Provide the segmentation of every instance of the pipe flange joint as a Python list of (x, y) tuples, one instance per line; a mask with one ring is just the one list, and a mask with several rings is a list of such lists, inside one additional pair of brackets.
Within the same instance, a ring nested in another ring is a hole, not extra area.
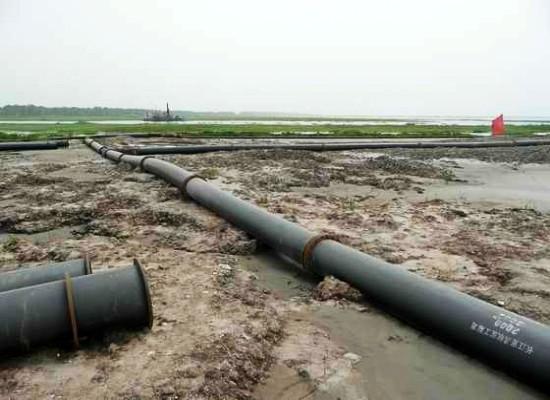
[(102, 156), (103, 156), (102, 151), (108, 146), (102, 145), (97, 149), (97, 153), (101, 155)]
[(331, 240), (339, 242), (340, 240), (340, 236), (335, 234), (329, 233), (324, 234), (318, 234), (310, 238), (305, 245), (302, 254), (302, 264), (305, 269), (309, 269), (312, 268), (312, 260), (313, 252), (317, 245), (321, 242), (325, 240)]
[(108, 148), (104, 151), (103, 155), (106, 159), (107, 157), (107, 155), (109, 151), (115, 151), (109, 148)]
[(139, 167), (142, 172), (146, 171), (145, 170), (144, 167), (144, 163), (147, 159), (151, 159), (156, 157), (150, 156), (145, 156), (140, 160)]
[(186, 177), (179, 188), (183, 195), (189, 197), (189, 196), (186, 189), (189, 182), (193, 179), (197, 178), (202, 179), (206, 181), (206, 179), (198, 174), (194, 173), (192, 173)]
[(124, 153), (120, 153), (120, 154), (117, 158), (115, 162), (117, 163), (117, 164), (121, 162), (123, 156), (125, 156), (125, 154)]

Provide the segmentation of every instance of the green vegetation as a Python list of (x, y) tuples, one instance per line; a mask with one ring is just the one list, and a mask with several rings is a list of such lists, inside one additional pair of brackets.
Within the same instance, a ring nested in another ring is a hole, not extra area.
[(441, 177), (446, 183), (450, 183), (452, 181), (456, 179), (456, 177), (453, 171), (449, 169), (443, 169), (441, 172)]
[[(221, 124), (191, 124), (187, 125), (166, 123), (129, 125), (119, 124), (99, 124), (80, 122), (69, 124), (34, 124), (30, 123), (10, 124), (0, 123), (0, 141), (40, 140), (57, 137), (68, 138), (75, 136), (99, 134), (121, 134), (140, 133), (166, 135), (181, 137), (260, 137), (264, 136), (275, 137), (300, 135), (305, 131), (318, 133), (320, 137), (369, 137), (396, 138), (400, 137), (417, 138), (426, 137), (430, 138), (449, 137), (453, 138), (470, 137), (472, 133), (481, 132), (487, 132), (491, 129), (487, 126), (473, 125), (469, 126), (453, 125), (446, 126), (438, 125), (418, 125), (414, 124), (400, 125), (365, 125), (361, 126), (353, 125), (274, 125), (252, 124), (233, 125)], [(550, 123), (539, 125), (507, 125), (507, 134), (515, 136), (526, 136), (539, 132), (550, 132)], [(308, 137), (313, 135), (304, 135), (300, 137)]]
[(203, 178), (212, 180), (217, 178), (220, 174), (219, 170), (217, 168), (209, 167), (210, 168), (205, 168), (200, 171), (199, 174)]
[[(303, 137), (317, 136), (322, 137), (358, 137), (397, 138), (401, 137), (416, 138), (436, 138), (447, 137), (451, 138), (470, 137), (474, 133), (489, 132), (489, 125), (423, 125), (412, 123), (404, 125), (396, 123), (389, 125), (384, 124), (372, 125), (335, 125), (330, 123), (333, 118), (308, 115), (246, 112), (242, 113), (222, 112), (207, 112), (175, 111), (174, 114), (189, 120), (265, 120), (285, 120), (289, 121), (300, 120), (302, 124), (281, 125), (277, 124), (192, 124), (160, 123), (126, 124), (121, 123), (101, 124), (85, 121), (106, 120), (141, 120), (148, 110), (98, 107), (89, 108), (67, 107), (46, 107), (31, 105), (8, 105), (0, 108), (0, 141), (39, 140), (53, 138), (68, 138), (76, 136), (103, 134), (134, 134), (169, 135), (179, 137), (273, 137), (299, 135)], [(507, 124), (507, 135), (526, 136), (540, 132), (550, 132), (550, 124), (528, 125), (519, 125)], [(71, 123), (32, 123), (33, 120), (46, 120), (75, 121)], [(340, 123), (352, 120), (373, 120), (368, 118), (337, 118)], [(308, 125), (302, 122), (312, 120), (327, 122), (322, 124)], [(17, 119), (23, 123), (1, 122)]]
[(18, 238), (16, 236), (10, 235), (3, 245), (2, 248), (4, 252), (12, 252), (16, 251), (18, 246), (19, 242)]

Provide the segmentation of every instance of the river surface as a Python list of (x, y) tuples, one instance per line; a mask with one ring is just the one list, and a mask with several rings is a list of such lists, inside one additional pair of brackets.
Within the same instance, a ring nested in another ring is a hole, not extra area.
[[(424, 116), (415, 117), (393, 116), (391, 117), (367, 117), (355, 119), (351, 118), (341, 119), (343, 118), (312, 120), (286, 120), (282, 119), (266, 120), (236, 120), (232, 119), (206, 120), (195, 120), (175, 121), (169, 122), (170, 124), (191, 125), (197, 124), (202, 125), (212, 125), (216, 124), (227, 125), (279, 125), (283, 126), (288, 125), (316, 126), (323, 125), (350, 125), (354, 126), (373, 125), (403, 125), (407, 124), (430, 125), (491, 125), (491, 118), (473, 117), (452, 117)], [(512, 117), (506, 120), (507, 124), (523, 125), (550, 124), (550, 117)], [(9, 124), (74, 124), (78, 121), (58, 120), (51, 121), (43, 120), (0, 120), (0, 124), (4, 123)], [(134, 125), (148, 123), (164, 123), (162, 122), (148, 122), (140, 120), (97, 120), (85, 122), (97, 124), (111, 124)]]

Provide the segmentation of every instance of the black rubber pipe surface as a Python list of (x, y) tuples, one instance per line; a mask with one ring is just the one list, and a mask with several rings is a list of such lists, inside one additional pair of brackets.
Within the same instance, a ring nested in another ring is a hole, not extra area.
[(61, 140), (59, 141), (46, 141), (38, 142), (40, 141), (18, 142), (0, 142), (0, 151), (14, 151), (37, 150), (41, 150), (56, 149), (60, 147), (68, 147), (68, 140)]
[(403, 148), (446, 148), (450, 147), (463, 148), (481, 148), (527, 146), (550, 145), (550, 139), (536, 139), (500, 140), (492, 141), (422, 141), (414, 142), (410, 141), (404, 142), (366, 142), (344, 143), (315, 143), (293, 144), (268, 143), (264, 144), (242, 144), (220, 145), (190, 145), (127, 147), (119, 147), (115, 150), (126, 154), (141, 155), (180, 154), (194, 154), (224, 151), (277, 149), (305, 150), (314, 151), (336, 151), (366, 149)]
[(0, 292), (6, 291), (53, 281), (65, 279), (66, 274), (73, 278), (78, 276), (87, 275), (92, 273), (91, 264), (88, 259), (79, 259), (28, 268), (22, 268), (0, 274)]
[(125, 155), (89, 139), (85, 142), (93, 149), (112, 161), (125, 162), (157, 176), (174, 185), (194, 200), (236, 225), (269, 246), (321, 276), (331, 275), (348, 283), (362, 291), (366, 297), (374, 301), (392, 314), (431, 335), (437, 337), (461, 350), (528, 382), (548, 390), (550, 381), (550, 327), (463, 293), (443, 284), (409, 272), (400, 266), (388, 263), (353, 249), (321, 235), (317, 235), (295, 224), (235, 197), (209, 184), (192, 173), (165, 161), (145, 156)]
[(0, 293), (0, 353), (17, 350), (26, 350), (33, 346), (56, 340), (63, 340), (71, 338), (77, 342), (79, 338), (107, 328), (115, 327), (136, 328), (152, 325), (152, 311), (148, 285), (142, 267), (135, 261), (133, 266), (115, 269), (88, 275), (22, 288)]

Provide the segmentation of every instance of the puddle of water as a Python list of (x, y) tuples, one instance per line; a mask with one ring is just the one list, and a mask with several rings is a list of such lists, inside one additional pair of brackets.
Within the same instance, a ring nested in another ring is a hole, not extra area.
[(314, 277), (303, 272), (291, 261), (268, 251), (264, 251), (251, 256), (242, 257), (240, 260), (240, 265), (257, 276), (259, 285), (275, 292), (283, 298), (288, 299), (293, 297), (305, 295), (316, 286), (317, 281)]
[(363, 379), (361, 383), (370, 400), (383, 399), (401, 399), (406, 400), (441, 399), (454, 400), (488, 398), (515, 400), (539, 399), (546, 398), (499, 372), (491, 369), (439, 342), (412, 329), (387, 315), (374, 311), (362, 313), (349, 309), (337, 309), (327, 306), (316, 311), (313, 320), (331, 334), (331, 338), (341, 345), (362, 357), (362, 361), (356, 366)]
[[(410, 400), (443, 399), (456, 400), (486, 398), (504, 400), (525, 400), (546, 399), (547, 397), (480, 363), (413, 329), (384, 313), (374, 310), (364, 313), (351, 309), (340, 309), (326, 305), (322, 305), (311, 313), (311, 321), (326, 330), (337, 344), (343, 346), (347, 351), (360, 355), (362, 359), (356, 366), (361, 376), (359, 384), (370, 400)], [(314, 279), (297, 271), (295, 267), (273, 254), (265, 252), (256, 255), (241, 258), (241, 265), (258, 276), (258, 283), (284, 298), (289, 298), (302, 295), (316, 284)]]

